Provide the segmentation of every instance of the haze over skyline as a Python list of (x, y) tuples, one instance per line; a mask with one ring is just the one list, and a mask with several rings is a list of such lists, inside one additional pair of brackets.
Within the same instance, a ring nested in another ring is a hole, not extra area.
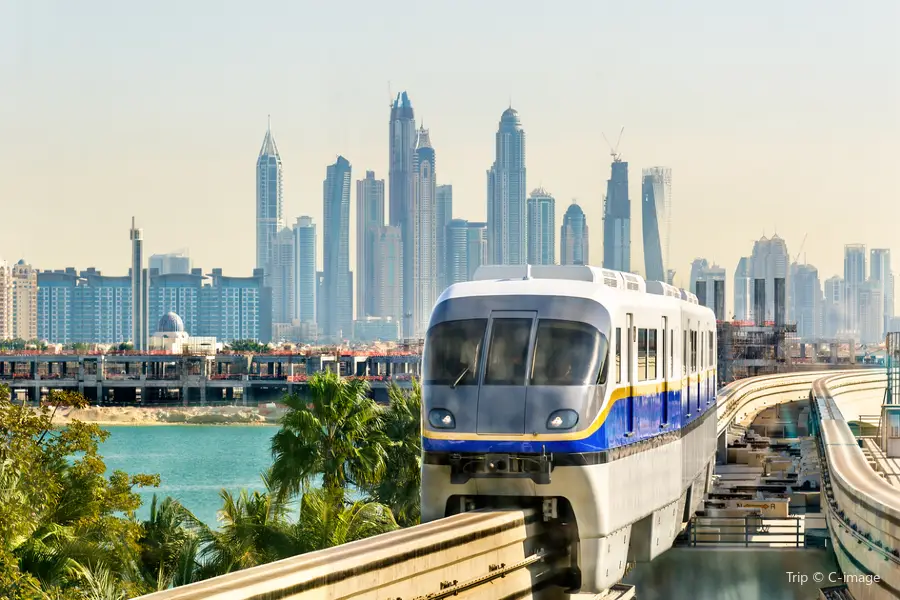
[[(285, 221), (307, 214), (321, 225), (324, 170), (340, 153), (352, 163), (354, 182), (370, 170), (387, 180), (389, 92), (408, 91), (419, 123), (428, 128), (435, 149), (437, 182), (454, 186), (454, 217), (485, 220), (487, 171), (493, 161), (494, 137), (502, 111), (512, 102), (527, 135), (527, 190), (542, 186), (556, 197), (557, 224), (573, 198), (578, 198), (591, 229), (591, 264), (602, 263), (602, 200), (611, 168), (604, 132), (613, 142), (624, 124), (620, 153), (629, 164), (634, 269), (643, 270), (640, 229), (640, 169), (660, 165), (673, 168), (672, 265), (685, 286), (691, 259), (701, 255), (726, 267), (730, 279), (739, 256), (749, 255), (754, 240), (777, 231), (794, 257), (806, 232), (805, 254), (824, 279), (843, 270), (842, 244), (857, 242), (880, 248), (894, 245), (900, 184), (894, 174), (900, 151), (900, 43), (894, 35), (900, 4), (875, 0), (862, 4), (805, 1), (737, 6), (702, 0), (675, 8), (660, 1), (615, 4), (573, 1), (564, 12), (538, 2), (445, 2), (387, 11), (385, 5), (352, 1), (336, 7), (304, 2), (274, 2), (263, 12), (246, 3), (123, 5), (111, 2), (16, 2), (0, 7), (0, 76), (6, 97), (0, 107), (0, 200), (8, 226), (0, 242), (0, 257), (13, 261), (23, 257), (41, 269), (94, 266), (111, 274), (125, 274), (129, 264), (128, 228), (132, 214), (144, 231), (147, 255), (189, 247), (194, 265), (248, 275), (255, 264), (255, 163), (269, 114), (283, 162)], [(350, 256), (355, 257), (355, 220), (351, 217)]]

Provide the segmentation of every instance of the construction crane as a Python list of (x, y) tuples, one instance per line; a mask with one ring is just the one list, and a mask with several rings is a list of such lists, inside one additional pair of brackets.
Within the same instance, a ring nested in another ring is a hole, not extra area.
[(618, 148), (621, 141), (622, 135), (624, 131), (624, 125), (620, 131), (617, 141), (616, 145), (613, 147), (604, 133), (602, 133), (603, 137), (607, 144), (610, 148), (610, 154), (613, 158), (614, 162), (620, 162), (620, 155), (618, 152)]
[(804, 237), (799, 250), (793, 262), (798, 263), (799, 258), (805, 245), (805, 241), (806, 241), (808, 234), (807, 232), (804, 236)]

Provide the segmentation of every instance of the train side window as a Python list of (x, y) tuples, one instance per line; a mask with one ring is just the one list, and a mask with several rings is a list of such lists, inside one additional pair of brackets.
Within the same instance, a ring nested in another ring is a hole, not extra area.
[(615, 359), (616, 379), (616, 383), (621, 383), (622, 379), (621, 360), (622, 336), (622, 331), (620, 327), (617, 327), (615, 333)]
[(691, 354), (690, 358), (691, 362), (691, 373), (697, 373), (697, 331), (692, 329), (690, 342), (691, 348)]
[(683, 376), (687, 374), (688, 362), (688, 354), (687, 350), (688, 348), (687, 335), (687, 331), (683, 331), (683, 351), (682, 362)]
[(647, 368), (647, 380), (655, 380), (657, 377), (657, 329), (650, 329), (648, 332)]
[(708, 343), (709, 367), (711, 368), (715, 366), (715, 355), (714, 344), (715, 336), (708, 333)]
[[(669, 329), (669, 356), (668, 358), (669, 362), (669, 377), (672, 377), (674, 370), (674, 330)], [(665, 335), (665, 332), (662, 333)]]
[(637, 362), (637, 381), (643, 381), (647, 380), (647, 363), (648, 359), (647, 346), (648, 330), (645, 328), (638, 328), (638, 335)]

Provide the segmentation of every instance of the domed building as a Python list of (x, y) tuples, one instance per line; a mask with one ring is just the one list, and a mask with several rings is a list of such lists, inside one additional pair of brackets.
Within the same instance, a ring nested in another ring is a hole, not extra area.
[(215, 354), (217, 347), (216, 337), (191, 337), (185, 330), (183, 319), (177, 314), (173, 312), (168, 312), (159, 319), (155, 332), (150, 339), (150, 349), (173, 354)]

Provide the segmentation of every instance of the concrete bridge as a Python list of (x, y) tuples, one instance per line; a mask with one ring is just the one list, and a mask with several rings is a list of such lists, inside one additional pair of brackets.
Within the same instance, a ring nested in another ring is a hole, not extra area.
[[(534, 515), (525, 510), (467, 512), (446, 519), (146, 596), (147, 600), (207, 600), (279, 598), (360, 598), (383, 599), (504, 597), (527, 598), (562, 598), (568, 596), (553, 584), (559, 559), (551, 535)], [(865, 370), (809, 372), (766, 376), (739, 381), (723, 389), (716, 402), (721, 452), (745, 430), (757, 415), (774, 405), (802, 401), (807, 405), (822, 465), (821, 505), (847, 589), (822, 591), (822, 595), (841, 594), (861, 600), (876, 600), (900, 598), (900, 472), (895, 460), (874, 455), (866, 439), (863, 448), (851, 429), (865, 415), (878, 414), (884, 392), (885, 370)], [(629, 586), (620, 585), (595, 598), (629, 598), (636, 593)]]

